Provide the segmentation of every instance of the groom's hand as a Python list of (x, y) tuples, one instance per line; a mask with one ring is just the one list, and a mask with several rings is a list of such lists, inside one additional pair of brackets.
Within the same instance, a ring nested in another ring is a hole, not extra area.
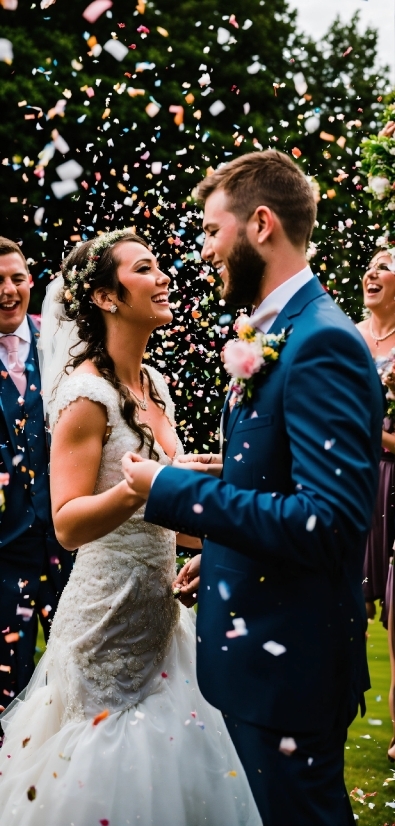
[(140, 497), (145, 500), (148, 498), (151, 488), (153, 478), (158, 470), (161, 466), (158, 462), (144, 459), (138, 455), (127, 451), (122, 458), (122, 467), (125, 479), (129, 487)]

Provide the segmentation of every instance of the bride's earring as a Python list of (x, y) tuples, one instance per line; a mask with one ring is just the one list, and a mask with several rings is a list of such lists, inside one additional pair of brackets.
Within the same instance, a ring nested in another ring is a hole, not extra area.
[(110, 307), (110, 311), (112, 314), (116, 313), (118, 309), (117, 305), (113, 303)]

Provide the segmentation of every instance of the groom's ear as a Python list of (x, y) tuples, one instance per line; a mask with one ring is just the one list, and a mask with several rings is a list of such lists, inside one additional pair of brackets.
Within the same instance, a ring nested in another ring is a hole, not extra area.
[(255, 240), (258, 244), (263, 244), (268, 240), (274, 229), (276, 219), (274, 214), (269, 207), (262, 205), (256, 208), (253, 214), (249, 219), (250, 231), (253, 235)]

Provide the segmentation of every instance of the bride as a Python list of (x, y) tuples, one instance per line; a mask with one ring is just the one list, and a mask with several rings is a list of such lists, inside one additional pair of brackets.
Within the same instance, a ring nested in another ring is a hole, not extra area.
[[(104, 234), (74, 249), (63, 264), (63, 277), (52, 282), (45, 302), (43, 322), (43, 390), (52, 430), (51, 485), (54, 523), (59, 541), (69, 550), (79, 549), (72, 575), (59, 603), (47, 648), (25, 693), (14, 702), (1, 719), (6, 739), (0, 753), (0, 826), (82, 826), (138, 824), (142, 826), (258, 826), (261, 822), (244, 773), (219, 712), (210, 706), (200, 694), (195, 677), (195, 632), (191, 612), (174, 598), (171, 585), (175, 577), (175, 535), (171, 531), (143, 522), (144, 507), (122, 477), (121, 457), (128, 450), (167, 464), (182, 451), (173, 423), (173, 405), (163, 376), (142, 362), (149, 334), (172, 320), (168, 297), (169, 277), (161, 272), (145, 241), (127, 230)], [(70, 369), (63, 370), (71, 355)]]

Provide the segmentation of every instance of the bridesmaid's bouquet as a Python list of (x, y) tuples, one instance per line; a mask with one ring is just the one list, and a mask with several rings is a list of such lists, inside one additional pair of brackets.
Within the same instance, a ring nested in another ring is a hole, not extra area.
[(255, 375), (260, 374), (266, 375), (271, 366), (278, 360), (280, 351), (286, 340), (286, 335), (284, 329), (279, 335), (269, 334), (264, 334), (256, 330), (251, 324), (250, 318), (242, 313), (235, 323), (234, 328), (238, 335), (238, 339), (227, 342), (223, 351), (223, 360), (226, 371), (233, 377), (230, 388), (231, 392), (229, 403), (231, 411), (235, 405), (241, 405), (245, 396), (248, 401), (252, 396), (253, 392)]

